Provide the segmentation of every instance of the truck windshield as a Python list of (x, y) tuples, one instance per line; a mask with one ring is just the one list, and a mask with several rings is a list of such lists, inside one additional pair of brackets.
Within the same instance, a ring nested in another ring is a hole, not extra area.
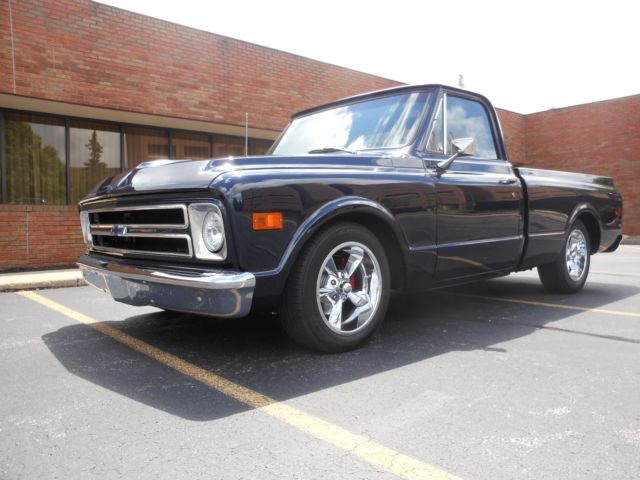
[(331, 108), (295, 118), (284, 133), (272, 152), (273, 155), (297, 155), (309, 153), (326, 153), (341, 152), (354, 153), (360, 150), (400, 147), (409, 143), (416, 134), (424, 108), (427, 103), (428, 92), (411, 92), (367, 100)]

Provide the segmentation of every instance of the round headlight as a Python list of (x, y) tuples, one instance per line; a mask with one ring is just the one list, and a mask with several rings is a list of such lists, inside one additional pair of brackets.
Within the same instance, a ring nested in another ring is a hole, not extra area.
[(218, 212), (212, 210), (206, 214), (203, 224), (202, 233), (204, 243), (207, 249), (212, 252), (216, 252), (220, 250), (224, 243), (224, 229), (222, 219)]

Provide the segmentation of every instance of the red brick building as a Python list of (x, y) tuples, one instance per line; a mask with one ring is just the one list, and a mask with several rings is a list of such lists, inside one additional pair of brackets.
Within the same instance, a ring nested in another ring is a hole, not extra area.
[[(397, 82), (83, 0), (0, 0), (0, 270), (70, 265), (83, 249), (75, 204), (100, 178), (153, 158), (203, 158), (264, 152), (295, 111), (349, 95), (396, 85)], [(499, 110), (512, 163), (585, 172), (614, 176), (625, 197), (625, 234), (640, 235), (639, 197), (631, 185), (640, 179), (640, 95), (528, 115)], [(248, 114), (248, 141), (245, 145), (245, 118)]]

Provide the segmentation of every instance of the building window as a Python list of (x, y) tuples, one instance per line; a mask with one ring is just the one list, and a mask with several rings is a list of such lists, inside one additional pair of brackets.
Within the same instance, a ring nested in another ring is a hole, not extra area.
[(249, 143), (249, 155), (262, 155), (266, 154), (266, 153), (273, 143), (271, 140), (267, 140), (251, 139)]
[(213, 156), (217, 158), (232, 156), (244, 156), (245, 150), (245, 143), (244, 138), (240, 137), (214, 135), (213, 145), (214, 149)]
[(119, 173), (121, 169), (120, 162), (120, 129), (116, 126), (90, 122), (72, 121), (70, 125), (69, 139), (70, 145), (70, 164), (71, 186), (70, 199), (71, 203), (75, 203), (88, 193), (92, 188), (107, 177)]
[(169, 158), (169, 150), (168, 131), (149, 128), (129, 127), (125, 127), (124, 131), (125, 153), (125, 168), (130, 169), (142, 162), (152, 160)]
[[(0, 110), (0, 150), (0, 178), (0, 196), (2, 201), (15, 204), (75, 204), (85, 196), (100, 182), (125, 170), (132, 169), (142, 162), (169, 158), (196, 160), (245, 156), (245, 138), (240, 136), (222, 135), (130, 125), (126, 126), (96, 120), (56, 117), (52, 115)], [(249, 155), (264, 155), (273, 141), (249, 138), (248, 143)]]
[(212, 157), (211, 152), (211, 147), (210, 136), (206, 134), (201, 134), (181, 132), (173, 132), (171, 140), (172, 158), (181, 159), (189, 159), (193, 160), (208, 159)]
[(65, 129), (64, 120), (24, 114), (7, 114), (5, 118), (5, 150), (7, 197), (8, 203), (51, 204), (64, 204), (67, 200), (66, 196)]

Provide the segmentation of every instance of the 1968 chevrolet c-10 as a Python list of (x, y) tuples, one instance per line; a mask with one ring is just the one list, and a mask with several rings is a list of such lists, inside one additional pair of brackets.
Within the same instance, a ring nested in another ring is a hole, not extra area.
[(161, 160), (139, 164), (135, 169), (102, 181), (80, 204), (81, 224), (88, 251), (77, 260), (86, 280), (124, 303), (222, 317), (242, 317), (253, 311), (278, 311), (284, 328), (297, 343), (326, 352), (343, 351), (361, 344), (384, 319), (391, 289), (415, 291), (452, 285), (537, 267), (543, 286), (550, 292), (568, 293), (580, 291), (588, 276), (591, 254), (614, 251), (621, 241), (622, 198), (609, 177), (516, 167), (509, 163), (496, 112), (484, 96), (437, 84), (394, 88), (353, 97), (297, 113), (266, 156), (199, 161)]

